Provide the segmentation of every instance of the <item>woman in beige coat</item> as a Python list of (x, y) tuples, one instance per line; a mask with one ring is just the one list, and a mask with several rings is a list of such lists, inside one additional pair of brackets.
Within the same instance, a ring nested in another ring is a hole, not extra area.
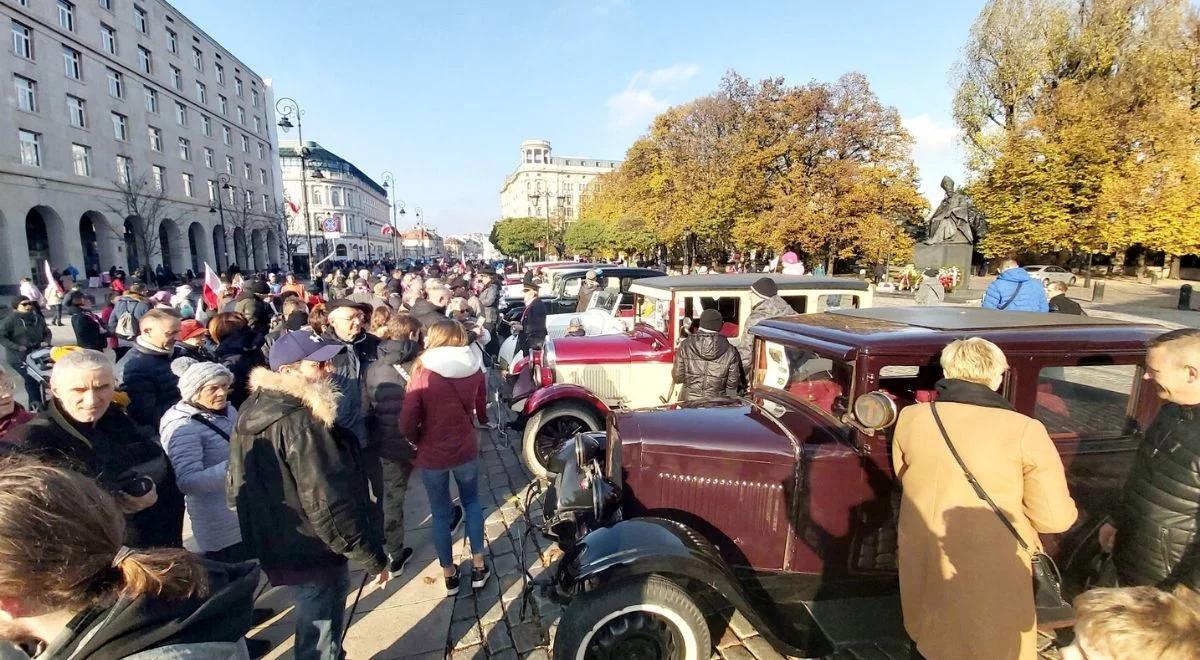
[[(1030, 557), (985, 502), (975, 494), (938, 429), (930, 404), (915, 404), (901, 411), (895, 432), (892, 463), (903, 488), (899, 519), (899, 575), (905, 628), (927, 660), (960, 659), (1000, 660), (1036, 658), (1036, 635)], [(940, 355), (945, 378), (937, 384), (936, 409), (957, 451), (985, 491), (1012, 522), (1028, 546), (1040, 546), (1038, 534), (1066, 531), (1078, 517), (1075, 504), (1068, 491), (1062, 462), (1042, 423), (1019, 413), (997, 391), (1009, 366), (999, 347), (978, 337), (950, 343)]]

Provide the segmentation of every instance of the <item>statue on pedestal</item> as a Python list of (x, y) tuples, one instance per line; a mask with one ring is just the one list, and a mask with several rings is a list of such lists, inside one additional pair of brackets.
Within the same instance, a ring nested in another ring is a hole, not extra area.
[(941, 186), (946, 193), (945, 197), (930, 217), (926, 236), (924, 243), (929, 245), (942, 244), (964, 244), (973, 245), (986, 234), (986, 223), (982, 215), (975, 207), (971, 199), (964, 193), (956, 189), (954, 181), (946, 175), (941, 182)]

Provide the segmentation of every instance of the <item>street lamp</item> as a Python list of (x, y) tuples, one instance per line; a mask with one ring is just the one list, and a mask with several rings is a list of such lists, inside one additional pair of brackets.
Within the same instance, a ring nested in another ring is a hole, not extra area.
[[(397, 247), (397, 236), (398, 228), (396, 218), (397, 209), (396, 206), (398, 201), (394, 199), (395, 191), (395, 184), (394, 175), (389, 171), (385, 170), (381, 176), (383, 186), (388, 192), (391, 201), (390, 205), (392, 210), (392, 236), (393, 250), (392, 257), (394, 261), (398, 261)], [(404, 204), (400, 202), (402, 210)], [(400, 213), (404, 213), (401, 209)]]
[[(209, 213), (219, 213), (219, 222), (221, 230), (222, 246), (221, 244), (222, 256), (226, 268), (228, 264), (228, 255), (226, 239), (226, 231), (223, 210), (223, 206), (222, 191), (236, 188), (230, 185), (230, 176), (226, 173), (220, 173), (217, 178), (218, 184), (218, 188), (215, 195), (217, 204), (215, 208), (210, 205)], [(218, 269), (222, 269), (222, 264), (219, 260), (217, 264)]]
[[(297, 129), (300, 146), (298, 150), (301, 166), (302, 190), (302, 198), (304, 205), (305, 224), (308, 253), (308, 270), (311, 278), (314, 262), (314, 254), (312, 238), (313, 233), (308, 199), (307, 180), (307, 162), (308, 150), (304, 142), (302, 132), (302, 117), (305, 113), (294, 99), (285, 96), (277, 101), (276, 109), (282, 116), (278, 125), (286, 134), (294, 125)], [(324, 175), (318, 168), (313, 173), (313, 179), (323, 179)], [(291, 116), (295, 116), (295, 125), (291, 120)]]
[(426, 234), (423, 223), (423, 211), (421, 206), (416, 206), (414, 210), (416, 221), (416, 225), (418, 228), (418, 244), (421, 261), (424, 261), (425, 255), (425, 246)]
[[(540, 179), (535, 184), (534, 192), (529, 195), (530, 200), (536, 209), (540, 207), (540, 199), (545, 198), (546, 202), (546, 218), (545, 251), (543, 255), (543, 259), (548, 258), (548, 252), (550, 241), (551, 226), (550, 213), (550, 198), (554, 196), (546, 188)], [(561, 207), (566, 196), (560, 194), (557, 198)]]

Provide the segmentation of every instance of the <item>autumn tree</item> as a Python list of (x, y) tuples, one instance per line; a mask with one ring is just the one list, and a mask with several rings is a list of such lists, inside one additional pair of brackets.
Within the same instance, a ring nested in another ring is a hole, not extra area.
[(561, 230), (554, 227), (545, 218), (518, 217), (503, 219), (495, 223), (490, 234), (489, 239), (502, 253), (511, 257), (525, 259), (538, 257), (540, 249), (548, 249), (561, 242)]

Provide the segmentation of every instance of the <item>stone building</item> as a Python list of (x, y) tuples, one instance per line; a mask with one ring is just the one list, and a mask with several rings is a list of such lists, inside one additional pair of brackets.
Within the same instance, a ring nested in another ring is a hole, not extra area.
[(9, 31), (8, 47), (0, 56), (0, 77), (8, 93), (0, 95), (0, 238), (7, 258), (0, 261), (0, 286), (10, 287), (21, 277), (40, 270), (43, 259), (59, 270), (71, 263), (83, 272), (164, 264), (175, 272), (202, 269), (205, 261), (220, 269), (235, 262), (244, 268), (279, 262), (281, 229), (275, 209), (281, 194), (276, 153), (274, 97), (269, 80), (260, 76), (164, 0), (7, 0), (0, 4), (0, 20)]
[(568, 223), (579, 218), (580, 202), (592, 180), (598, 176), (612, 171), (620, 166), (620, 161), (589, 158), (552, 156), (550, 141), (541, 139), (532, 139), (522, 142), (519, 166), (506, 179), (500, 193), (501, 218), (518, 217), (540, 217)]

